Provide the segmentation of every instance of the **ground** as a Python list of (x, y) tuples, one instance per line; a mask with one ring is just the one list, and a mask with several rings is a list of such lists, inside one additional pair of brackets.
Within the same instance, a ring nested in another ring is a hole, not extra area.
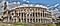
[(57, 23), (56, 26), (60, 26), (60, 23)]
[(1, 24), (0, 22), (0, 26), (56, 26), (56, 24)]
[(14, 24), (14, 26), (56, 26), (56, 24)]
[(16, 23), (12, 24), (9, 24), (0, 22), (0, 26), (56, 26), (56, 24), (14, 24)]

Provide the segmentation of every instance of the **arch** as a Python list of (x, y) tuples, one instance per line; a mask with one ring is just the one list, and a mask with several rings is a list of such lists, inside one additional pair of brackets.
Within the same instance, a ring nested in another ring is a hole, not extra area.
[(59, 19), (60, 17), (60, 16), (58, 17)]

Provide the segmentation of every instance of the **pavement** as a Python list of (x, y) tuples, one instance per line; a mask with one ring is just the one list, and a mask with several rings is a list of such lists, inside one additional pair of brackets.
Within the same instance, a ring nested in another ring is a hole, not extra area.
[(13, 26), (13, 24), (2, 23), (0, 20), (0, 26)]

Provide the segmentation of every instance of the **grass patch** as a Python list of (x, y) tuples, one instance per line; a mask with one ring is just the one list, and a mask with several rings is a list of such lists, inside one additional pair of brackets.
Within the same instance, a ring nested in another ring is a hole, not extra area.
[(48, 24), (48, 26), (56, 26), (56, 24)]
[(54, 24), (14, 24), (14, 26), (57, 26)]
[(14, 26), (30, 26), (27, 24), (14, 24)]
[(60, 24), (55, 24), (58, 26), (60, 26)]

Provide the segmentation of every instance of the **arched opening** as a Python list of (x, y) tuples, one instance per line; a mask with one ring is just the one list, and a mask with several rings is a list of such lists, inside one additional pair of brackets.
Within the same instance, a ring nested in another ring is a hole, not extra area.
[(58, 18), (60, 19), (60, 15)]

